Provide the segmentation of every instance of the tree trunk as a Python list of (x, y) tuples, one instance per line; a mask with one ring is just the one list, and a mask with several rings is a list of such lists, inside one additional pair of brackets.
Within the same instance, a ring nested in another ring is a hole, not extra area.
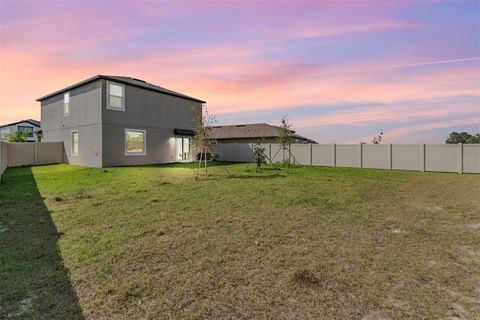
[(200, 156), (198, 167), (197, 174), (197, 176), (200, 170), (201, 164), (203, 157), (203, 153), (201, 153)]
[(205, 175), (208, 176), (207, 161), (207, 155), (205, 150), (204, 154), (205, 168)]

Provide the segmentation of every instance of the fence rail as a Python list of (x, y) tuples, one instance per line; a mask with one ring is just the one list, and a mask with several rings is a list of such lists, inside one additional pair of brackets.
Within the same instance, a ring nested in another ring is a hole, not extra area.
[[(289, 150), (283, 150), (279, 144), (261, 144), (265, 149), (266, 156), (274, 162), (279, 161), (290, 160), (300, 164), (307, 165), (385, 169), (411, 170), (422, 171), (470, 173), (480, 173), (480, 144), (385, 144), (379, 145), (357, 144), (293, 144), (289, 146)], [(219, 160), (226, 161), (246, 162), (251, 161), (253, 154), (253, 144), (218, 144), (213, 146)]]
[(35, 165), (59, 163), (64, 163), (64, 153), (63, 142), (39, 142), (11, 143), (3, 141), (0, 141), (0, 178), (6, 168), (9, 167), (29, 165)]

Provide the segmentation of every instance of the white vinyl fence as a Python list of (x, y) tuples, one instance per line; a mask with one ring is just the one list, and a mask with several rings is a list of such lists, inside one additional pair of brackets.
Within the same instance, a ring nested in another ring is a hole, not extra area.
[(64, 153), (63, 142), (35, 142), (13, 143), (2, 141), (0, 141), (0, 178), (7, 167), (47, 164), (60, 163), (64, 163)]
[[(440, 172), (480, 173), (480, 144), (381, 144), (377, 145), (359, 144), (290, 144), (290, 152), (282, 150), (279, 144), (261, 144), (265, 149), (266, 156), (274, 162), (286, 160), (305, 165), (386, 169), (410, 170)], [(251, 161), (253, 153), (253, 144), (218, 144), (213, 146), (219, 160), (224, 161), (247, 162)]]

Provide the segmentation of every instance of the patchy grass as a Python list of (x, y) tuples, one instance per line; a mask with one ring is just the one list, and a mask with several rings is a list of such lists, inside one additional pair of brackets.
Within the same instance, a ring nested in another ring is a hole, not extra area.
[(218, 164), (210, 169), (210, 178), (194, 179), (193, 164), (98, 169), (61, 165), (8, 169), (0, 183), (0, 318), (69, 319), (81, 318), (96, 319), (253, 319), (446, 319), (450, 317), (477, 319), (480, 314), (480, 227), (480, 180), (478, 175), (468, 175), (311, 167), (274, 169), (267, 167), (257, 175), (253, 166)]

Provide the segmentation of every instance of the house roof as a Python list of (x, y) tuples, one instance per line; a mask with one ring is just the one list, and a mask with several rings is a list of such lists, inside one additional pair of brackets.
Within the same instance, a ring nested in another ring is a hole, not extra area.
[[(281, 128), (277, 126), (270, 125), (266, 123), (258, 123), (254, 124), (242, 124), (232, 125), (212, 126), (212, 139), (226, 139), (257, 138), (278, 137)], [(313, 140), (296, 134), (294, 130), (290, 130), (293, 135), (293, 138), (300, 139), (308, 141), (312, 143), (317, 143)]]
[(143, 80), (130, 77), (120, 76), (98, 75), (87, 79), (54, 92), (39, 98), (35, 101), (41, 101), (56, 95), (60, 94), (78, 87), (92, 82), (100, 79), (104, 79), (141, 88), (174, 96), (201, 103), (206, 103), (205, 101), (188, 96), (165, 88), (149, 83)]
[(0, 125), (0, 128), (15, 125), (23, 122), (27, 122), (35, 126), (40, 127), (41, 125), (40, 121), (32, 119), (25, 119), (27, 120), (23, 120), (12, 123), (6, 124), (4, 125)]

